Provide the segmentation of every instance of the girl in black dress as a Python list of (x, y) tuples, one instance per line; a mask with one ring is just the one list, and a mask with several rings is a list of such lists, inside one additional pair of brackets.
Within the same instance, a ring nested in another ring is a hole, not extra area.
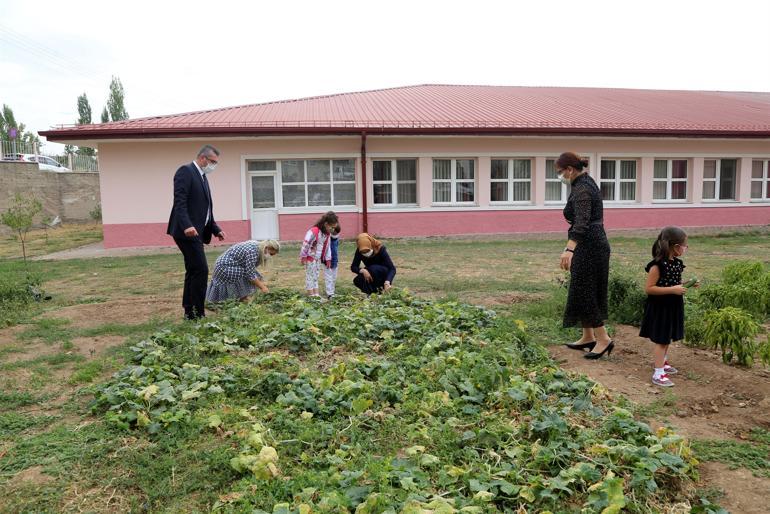
[(570, 225), (567, 244), (561, 256), (560, 268), (570, 271), (570, 283), (563, 321), (563, 327), (580, 326), (583, 332), (581, 340), (565, 345), (572, 349), (591, 350), (583, 356), (589, 359), (597, 359), (605, 354), (610, 355), (614, 347), (604, 325), (608, 315), (608, 283), (610, 248), (603, 225), (603, 206), (601, 193), (596, 183), (586, 172), (588, 161), (570, 152), (562, 154), (555, 163), (556, 171), (562, 181), (571, 185), (571, 192), (563, 212)]
[[(653, 259), (645, 268), (648, 274), (644, 291), (648, 294), (640, 333), (641, 337), (649, 338), (655, 345), (653, 352), (654, 365), (653, 384), (669, 388), (674, 385), (669, 376), (677, 373), (677, 369), (668, 363), (667, 356), (670, 343), (684, 338), (684, 305), (683, 296), (688, 289), (682, 285), (681, 275), (685, 265), (680, 258), (687, 250), (687, 235), (681, 228), (673, 226), (663, 228), (652, 248)], [(700, 285), (695, 281), (694, 286)]]

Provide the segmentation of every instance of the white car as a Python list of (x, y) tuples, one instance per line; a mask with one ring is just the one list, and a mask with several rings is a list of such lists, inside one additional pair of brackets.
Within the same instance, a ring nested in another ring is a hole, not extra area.
[(40, 170), (44, 171), (63, 172), (70, 172), (71, 170), (61, 164), (56, 160), (50, 157), (38, 155), (38, 163)]

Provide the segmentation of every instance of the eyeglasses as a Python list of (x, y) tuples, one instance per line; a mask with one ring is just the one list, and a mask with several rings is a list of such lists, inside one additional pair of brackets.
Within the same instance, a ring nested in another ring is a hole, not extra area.
[(218, 159), (213, 159), (207, 156), (205, 156), (206, 159), (213, 164), (218, 164)]

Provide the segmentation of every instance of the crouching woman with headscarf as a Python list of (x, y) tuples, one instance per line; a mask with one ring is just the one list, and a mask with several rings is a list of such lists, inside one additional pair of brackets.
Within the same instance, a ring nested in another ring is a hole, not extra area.
[[(354, 285), (368, 296), (375, 292), (387, 291), (391, 288), (393, 280), (396, 274), (396, 269), (385, 247), (382, 243), (367, 233), (362, 233), (357, 236), (357, 247), (351, 267), (351, 271), (356, 275), (353, 281)], [(363, 262), (364, 268), (360, 267)]]
[(261, 274), (257, 271), (258, 267), (265, 264), (269, 258), (280, 252), (280, 244), (274, 240), (257, 241), (249, 240), (234, 245), (217, 258), (207, 292), (206, 298), (207, 302), (214, 303), (235, 299), (245, 302), (254, 294), (258, 287), (264, 294), (269, 291)]

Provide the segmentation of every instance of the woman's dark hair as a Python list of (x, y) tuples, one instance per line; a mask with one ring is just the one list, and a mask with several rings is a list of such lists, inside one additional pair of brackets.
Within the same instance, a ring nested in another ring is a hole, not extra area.
[(557, 169), (564, 169), (568, 167), (572, 167), (578, 171), (582, 171), (583, 169), (588, 167), (589, 162), (587, 158), (581, 158), (576, 154), (572, 152), (566, 152), (561, 154), (554, 164)]
[(319, 219), (314, 226), (318, 228), (322, 233), (327, 233), (325, 227), (327, 223), (333, 226), (338, 225), (338, 218), (335, 212), (329, 211), (322, 215)]
[(657, 261), (663, 261), (668, 259), (671, 249), (675, 245), (684, 243), (687, 239), (687, 235), (684, 230), (676, 226), (666, 226), (660, 233), (652, 248), (652, 257)]

